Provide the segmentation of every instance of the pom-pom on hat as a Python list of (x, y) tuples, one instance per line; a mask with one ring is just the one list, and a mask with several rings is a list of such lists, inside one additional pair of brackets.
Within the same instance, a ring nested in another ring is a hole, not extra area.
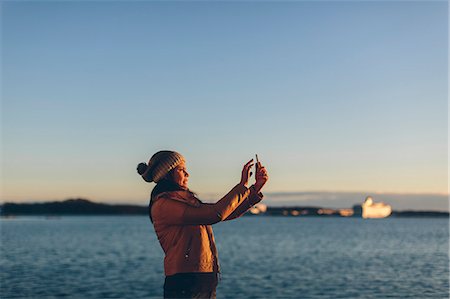
[(142, 177), (146, 182), (153, 182), (158, 183), (164, 176), (181, 163), (185, 161), (184, 157), (180, 154), (176, 152), (172, 151), (159, 151), (152, 156), (148, 163), (139, 163), (137, 167), (137, 171)]

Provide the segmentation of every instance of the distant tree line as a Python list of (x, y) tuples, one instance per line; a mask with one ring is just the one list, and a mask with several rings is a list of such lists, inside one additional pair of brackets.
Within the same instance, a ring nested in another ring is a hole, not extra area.
[(71, 199), (60, 202), (30, 203), (6, 203), (2, 205), (0, 215), (4, 216), (13, 215), (148, 215), (148, 207), (131, 205), (114, 205), (95, 203), (85, 199)]

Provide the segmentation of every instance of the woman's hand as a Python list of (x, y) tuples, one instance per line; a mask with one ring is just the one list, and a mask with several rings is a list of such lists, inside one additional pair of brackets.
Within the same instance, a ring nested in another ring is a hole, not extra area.
[(253, 165), (254, 165), (253, 160), (252, 158), (251, 160), (246, 163), (243, 168), (242, 173), (240, 184), (242, 184), (247, 187), (248, 186), (248, 182), (251, 175), (250, 170)]
[(269, 178), (268, 175), (266, 168), (264, 166), (263, 167), (259, 161), (256, 165), (256, 182), (254, 185), (257, 192), (259, 193), (260, 191), (267, 182)]

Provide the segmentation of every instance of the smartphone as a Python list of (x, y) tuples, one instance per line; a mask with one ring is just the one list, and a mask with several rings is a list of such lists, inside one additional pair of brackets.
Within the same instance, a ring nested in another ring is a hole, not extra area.
[(259, 165), (259, 161), (258, 156), (259, 155), (255, 154), (256, 158), (255, 171), (256, 172), (257, 172)]

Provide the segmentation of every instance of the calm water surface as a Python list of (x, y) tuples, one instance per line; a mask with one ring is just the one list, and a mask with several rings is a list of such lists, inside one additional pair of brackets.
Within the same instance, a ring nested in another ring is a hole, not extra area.
[[(217, 298), (427, 298), (449, 298), (449, 224), (448, 219), (428, 218), (367, 220), (352, 218), (298, 218), (276, 217), (243, 217), (236, 220), (213, 225), (223, 274), (217, 290)], [(1, 220), (0, 290), (2, 298), (161, 298), (164, 278), (163, 269), (163, 253), (147, 217), (76, 217), (50, 219), (39, 217), (21, 217)]]

